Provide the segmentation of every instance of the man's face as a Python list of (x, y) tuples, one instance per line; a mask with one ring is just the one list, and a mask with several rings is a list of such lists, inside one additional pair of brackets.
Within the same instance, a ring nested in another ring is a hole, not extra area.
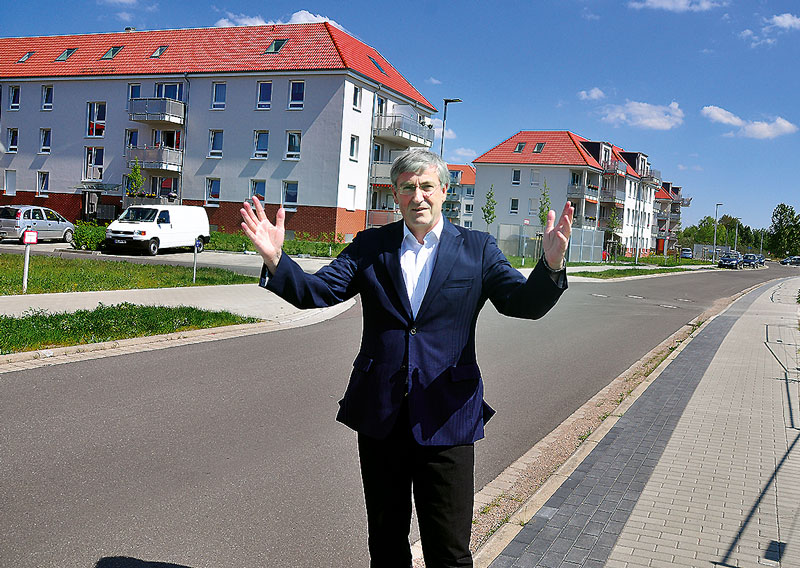
[(407, 225), (414, 235), (419, 239), (429, 232), (438, 222), (441, 216), (442, 205), (445, 199), (447, 186), (441, 186), (435, 165), (430, 167), (422, 173), (405, 172), (398, 177), (396, 186), (393, 190), (394, 198)]

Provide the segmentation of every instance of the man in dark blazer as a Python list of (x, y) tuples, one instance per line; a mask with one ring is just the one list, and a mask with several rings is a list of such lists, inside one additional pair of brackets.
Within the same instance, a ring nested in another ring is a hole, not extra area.
[(436, 153), (413, 149), (394, 161), (391, 172), (394, 197), (404, 221), (360, 232), (334, 261), (311, 276), (282, 252), (285, 212), (279, 208), (274, 225), (268, 220), (258, 199), (244, 203), (242, 228), (264, 259), (261, 284), (299, 308), (315, 308), (333, 305), (360, 294), (363, 313), (363, 339), (336, 419), (358, 432), (359, 453), (367, 513), (371, 567), (411, 567), (411, 556), (408, 538), (413, 490), (426, 568), (473, 566), (469, 547), (474, 489), (474, 442), (484, 437), (484, 425), (495, 412), (483, 401), (483, 384), (475, 352), (475, 327), (480, 310), (488, 299), (504, 315), (533, 319), (544, 316), (567, 287), (564, 257), (570, 234), (574, 209), (568, 201), (556, 225), (555, 213), (550, 210), (543, 237), (543, 257), (527, 279), (510, 266), (491, 235), (454, 226), (440, 214), (450, 181), (447, 165)]

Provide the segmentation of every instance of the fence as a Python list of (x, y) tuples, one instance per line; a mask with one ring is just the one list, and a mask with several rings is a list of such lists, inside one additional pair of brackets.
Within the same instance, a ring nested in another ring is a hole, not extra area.
[[(494, 232), (501, 251), (507, 256), (516, 256), (538, 260), (542, 253), (541, 234), (543, 229), (537, 225), (522, 225), (498, 224)], [(573, 227), (570, 242), (567, 253), (567, 260), (574, 262), (601, 262), (604, 240), (604, 231), (600, 230)]]

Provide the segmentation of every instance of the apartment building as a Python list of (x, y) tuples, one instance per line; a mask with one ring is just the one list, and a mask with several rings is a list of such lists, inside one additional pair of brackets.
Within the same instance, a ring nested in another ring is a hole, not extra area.
[(674, 249), (677, 245), (677, 232), (681, 227), (681, 208), (690, 206), (692, 197), (686, 198), (682, 196), (682, 188), (674, 185), (670, 182), (664, 181), (656, 193), (655, 198), (656, 205), (654, 211), (655, 221), (652, 227), (652, 233), (655, 240), (655, 252), (662, 254), (667, 250)]
[[(654, 196), (661, 183), (661, 173), (651, 168), (646, 154), (626, 151), (606, 141), (592, 141), (569, 131), (520, 131), (474, 160), (476, 168), (476, 188), (480, 196), (478, 206), (484, 205), (487, 192), (492, 186), (496, 202), (497, 223), (522, 225), (526, 219), (529, 224), (539, 225), (538, 215), (540, 199), (546, 187), (552, 207), (559, 208), (568, 198), (575, 206), (574, 228), (606, 231), (605, 241), (619, 242), (628, 254), (646, 254), (656, 245), (652, 233)], [(613, 218), (617, 219), (618, 226), (614, 228)]]
[[(205, 207), (212, 225), (225, 232), (238, 230), (240, 202), (255, 194), (264, 199), (270, 216), (282, 205), (287, 209), (287, 230), (314, 234), (336, 232), (349, 238), (368, 224), (367, 210), (377, 208), (386, 192), (381, 167), (397, 153), (412, 147), (430, 147), (433, 139), (430, 117), (435, 109), (379, 52), (327, 22), (244, 27), (141, 31), (65, 36), (0, 39), (0, 204), (46, 204), (70, 218), (109, 218), (132, 202), (172, 202)], [(146, 182), (137, 190), (131, 186), (130, 172), (138, 163)]]
[(454, 224), (469, 228), (473, 227), (475, 183), (475, 169), (472, 165), (448, 164), (448, 168), (450, 175), (450, 183), (442, 210), (445, 217)]

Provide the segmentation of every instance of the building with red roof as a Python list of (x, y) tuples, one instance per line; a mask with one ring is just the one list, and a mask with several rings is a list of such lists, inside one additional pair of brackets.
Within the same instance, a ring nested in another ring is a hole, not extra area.
[[(255, 193), (263, 198), (271, 215), (282, 204), (287, 210), (287, 230), (311, 233), (340, 233), (349, 238), (370, 223), (368, 209), (384, 190), (383, 167), (397, 153), (412, 147), (430, 147), (433, 139), (430, 117), (437, 109), (376, 50), (327, 22), (319, 23), (145, 31), (0, 39), (0, 204), (46, 204), (72, 219), (85, 218), (111, 219), (130, 202), (173, 202), (206, 207), (211, 224), (221, 230), (238, 229), (240, 203)], [(146, 180), (142, 188), (131, 188), (130, 172), (137, 162)]]
[[(606, 141), (593, 141), (569, 131), (520, 131), (475, 159), (477, 188), (485, 204), (485, 194), (491, 187), (497, 204), (496, 209), (497, 222), (501, 225), (516, 226), (530, 226), (529, 233), (542, 232), (539, 216), (540, 203), (546, 190), (553, 209), (559, 211), (568, 198), (576, 207), (573, 229), (579, 238), (572, 238), (570, 256), (574, 260), (602, 260), (602, 249), (618, 242), (629, 255), (646, 255), (655, 248), (653, 210), (655, 193), (661, 186), (661, 173), (651, 168), (646, 154), (627, 151)], [(512, 244), (522, 241), (517, 233), (506, 238)]]
[(454, 224), (468, 228), (473, 228), (473, 217), (475, 186), (475, 168), (468, 164), (448, 164), (448, 169), (450, 173), (450, 183), (442, 210), (445, 217)]

